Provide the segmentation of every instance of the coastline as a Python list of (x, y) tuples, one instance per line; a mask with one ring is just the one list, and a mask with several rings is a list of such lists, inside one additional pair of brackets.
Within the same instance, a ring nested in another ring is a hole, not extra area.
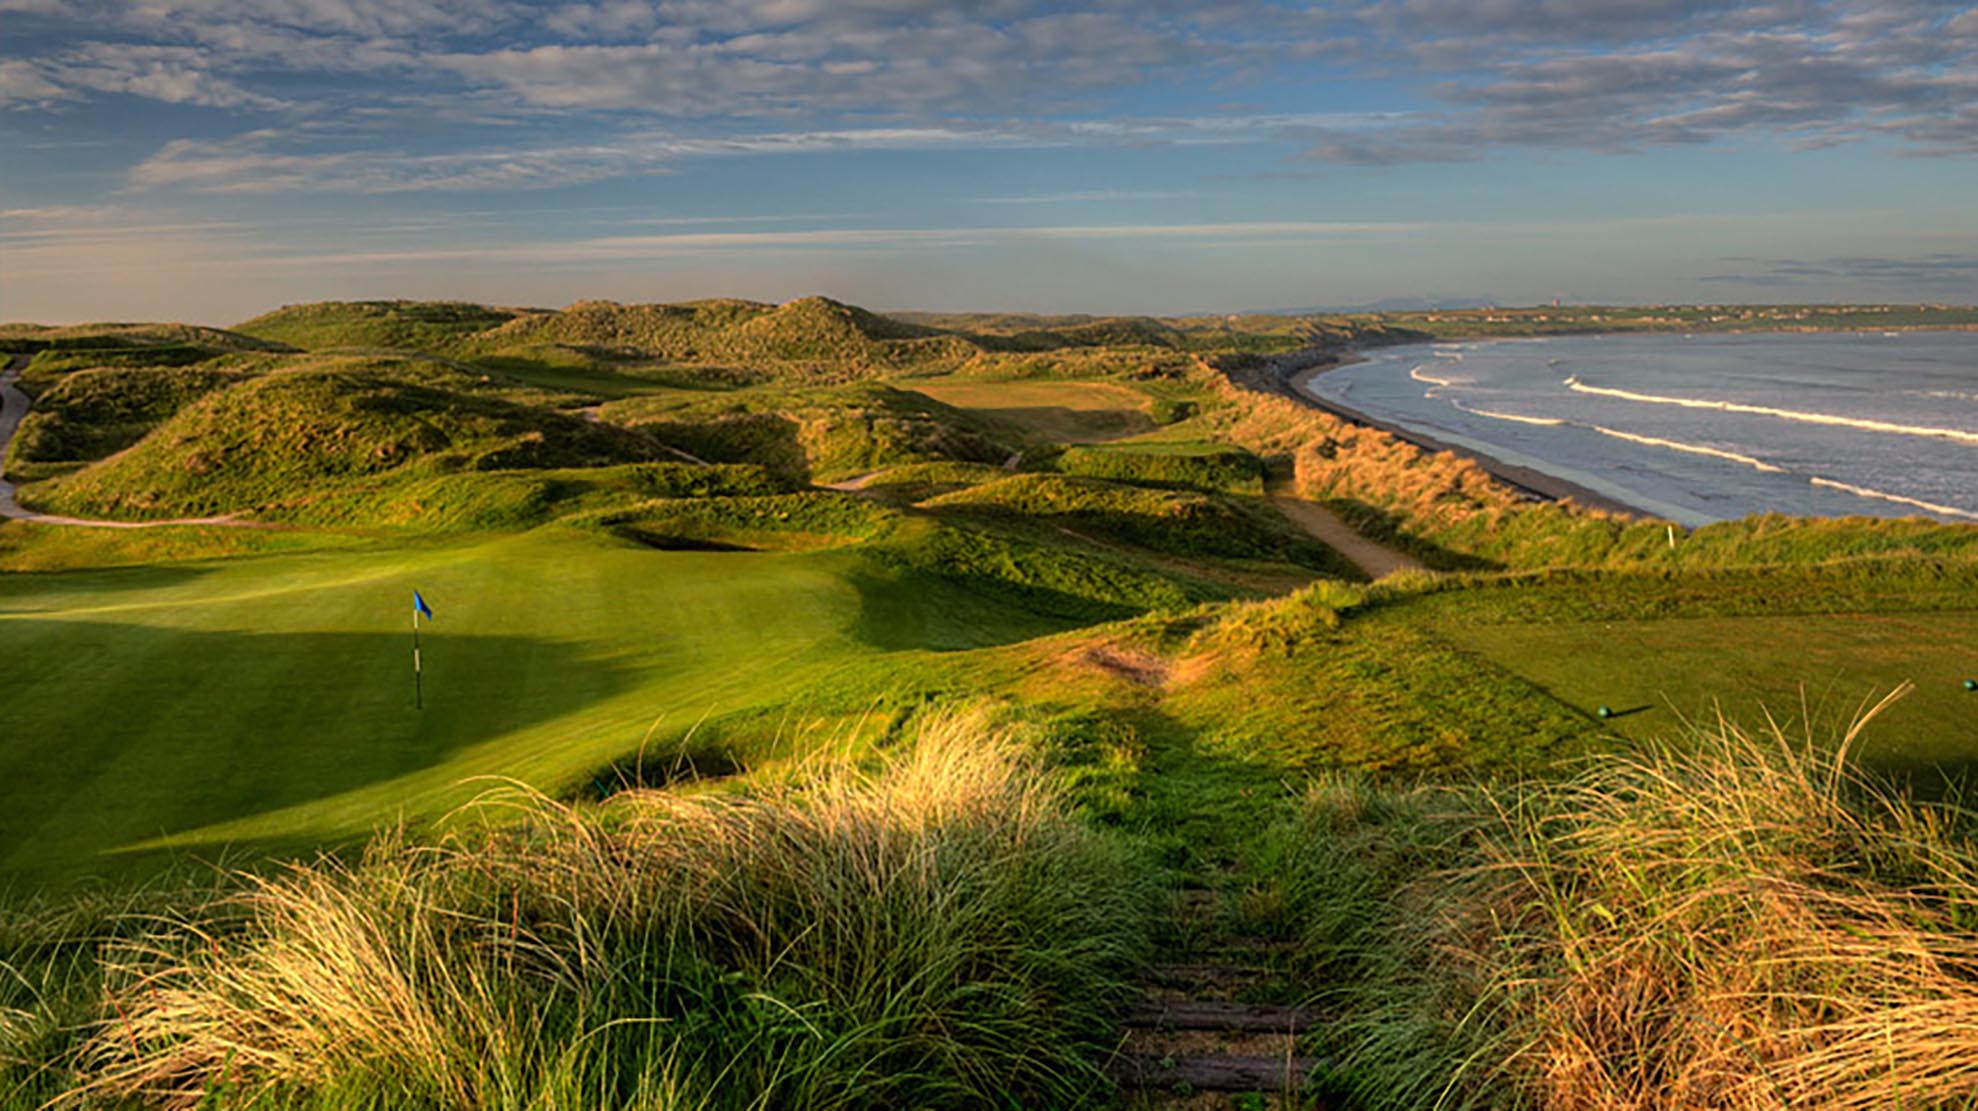
[(1354, 350), (1338, 351), (1315, 350), (1284, 357), (1271, 363), (1270, 377), (1280, 393), (1298, 403), (1327, 412), (1351, 424), (1376, 429), (1430, 452), (1449, 452), (1473, 460), (1493, 478), (1536, 501), (1571, 501), (1584, 507), (1633, 519), (1660, 520), (1660, 515), (1590, 489), (1578, 483), (1523, 465), (1510, 463), (1483, 452), (1434, 437), (1317, 396), (1303, 388), (1306, 382), (1330, 371), (1364, 361)]

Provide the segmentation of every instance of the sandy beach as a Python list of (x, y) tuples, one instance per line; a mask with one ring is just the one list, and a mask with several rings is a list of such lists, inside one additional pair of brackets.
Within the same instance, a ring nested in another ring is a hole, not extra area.
[(1651, 518), (1656, 515), (1568, 480), (1529, 467), (1509, 463), (1482, 452), (1457, 445), (1318, 397), (1305, 387), (1312, 379), (1331, 371), (1363, 360), (1350, 352), (1340, 355), (1312, 358), (1318, 353), (1303, 353), (1278, 361), (1271, 372), (1281, 393), (1303, 404), (1320, 409), (1355, 424), (1378, 429), (1424, 449), (1439, 452), (1451, 452), (1471, 459), (1501, 482), (1537, 500), (1569, 500), (1586, 507), (1630, 517)]

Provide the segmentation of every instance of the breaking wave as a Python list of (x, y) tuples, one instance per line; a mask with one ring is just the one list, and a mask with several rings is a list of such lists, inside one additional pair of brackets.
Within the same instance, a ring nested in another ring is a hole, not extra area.
[(1452, 406), (1465, 413), (1497, 420), (1547, 427), (1570, 427), (1581, 428), (1624, 441), (1687, 453), (1715, 457), (1739, 463), (1767, 473), (1788, 473), (1786, 469), (1747, 455), (1728, 450), (1628, 432), (1596, 424), (1583, 423), (1562, 418), (1537, 417), (1476, 408), (1450, 400)]
[(1809, 480), (1813, 485), (1840, 490), (1858, 496), (1902, 504), (1938, 514), (1955, 516), (1978, 521), (1978, 513), (1926, 501), (1901, 495), (1845, 483), (1813, 475)]
[(1571, 423), (1562, 418), (1535, 417), (1475, 408), (1462, 405), (1452, 400), (1451, 404), (1463, 412), (1492, 419), (1549, 427), (1563, 426)]
[(1806, 423), (1852, 428), (1882, 433), (1927, 437), (1978, 445), (1978, 433), (1930, 426), (1900, 424), (1886, 421), (1733, 402), (1649, 394), (1614, 388), (1589, 385), (1570, 375), (1562, 383), (1569, 389), (1577, 392), (1643, 403), (1767, 416)]
[(1715, 457), (1739, 463), (1767, 473), (1788, 473), (1786, 468), (1767, 463), (1754, 457), (1722, 449), (1626, 432), (1598, 425), (1588, 425), (1591, 429), (1604, 435), (1630, 442), (1687, 453)]
[[(1424, 373), (1424, 368), (1421, 364), (1411, 368), (1409, 375), (1411, 379), (1440, 388), (1454, 387), (1460, 384), (1455, 380), (1441, 378)], [(1432, 397), (1437, 396), (1432, 389), (1423, 396)]]

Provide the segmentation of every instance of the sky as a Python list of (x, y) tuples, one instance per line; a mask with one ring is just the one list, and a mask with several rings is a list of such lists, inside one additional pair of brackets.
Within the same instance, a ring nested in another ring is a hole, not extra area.
[(1978, 301), (1978, 6), (1925, 0), (1353, 0), (1315, 5), (1249, 0), (631, 0), (542, 4), (487, 0), (0, 0), (0, 320), (176, 319), (226, 325), (286, 303), (325, 299), (448, 298), (512, 305), (825, 295), (879, 309), (1188, 313), (1396, 303)]

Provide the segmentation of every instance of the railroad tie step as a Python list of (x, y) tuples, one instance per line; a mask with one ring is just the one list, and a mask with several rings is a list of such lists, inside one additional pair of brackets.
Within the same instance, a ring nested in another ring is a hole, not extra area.
[(1172, 1088), (1184, 1085), (1199, 1091), (1242, 1092), (1267, 1092), (1299, 1089), (1318, 1065), (1317, 1059), (1291, 1056), (1224, 1056), (1168, 1057), (1124, 1054), (1114, 1058), (1107, 1070), (1116, 1083), (1129, 1088)]
[(1149, 984), (1172, 988), (1184, 988), (1197, 985), (1215, 986), (1248, 985), (1271, 979), (1276, 975), (1272, 970), (1251, 965), (1215, 963), (1168, 963), (1152, 965), (1145, 970), (1144, 979)]
[(1187, 1000), (1157, 1000), (1147, 1002), (1135, 1008), (1126, 1018), (1127, 1027), (1146, 1029), (1204, 1030), (1251, 1033), (1298, 1034), (1314, 1025), (1314, 1013), (1304, 1008), (1219, 1001)]

